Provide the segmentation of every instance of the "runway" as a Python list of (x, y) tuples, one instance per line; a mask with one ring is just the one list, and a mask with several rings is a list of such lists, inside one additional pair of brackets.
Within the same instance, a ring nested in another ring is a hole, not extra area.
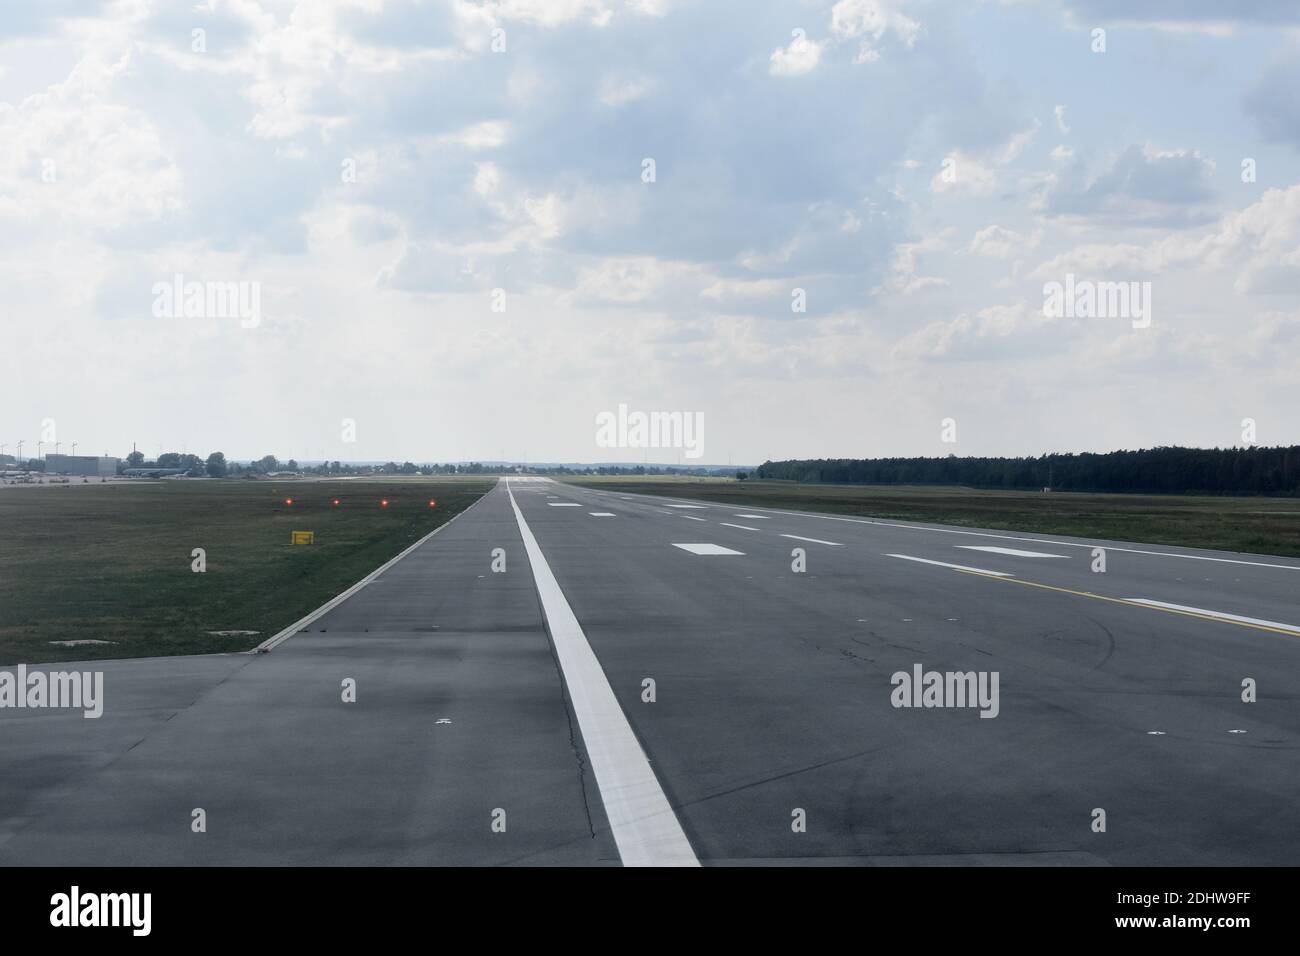
[[(1300, 726), (1300, 560), (797, 513), (596, 491), (542, 480), (509, 480), (310, 626), (267, 653), (104, 662), (104, 717), (93, 721), (63, 710), (0, 710), (0, 864), (795, 865), (978, 865), (1299, 864)], [(894, 674), (921, 672), (996, 675), (996, 717), (974, 706), (896, 706)], [(207, 831), (193, 832), (193, 810), (203, 809)], [(345, 679), (355, 680), (355, 702), (343, 702)]]

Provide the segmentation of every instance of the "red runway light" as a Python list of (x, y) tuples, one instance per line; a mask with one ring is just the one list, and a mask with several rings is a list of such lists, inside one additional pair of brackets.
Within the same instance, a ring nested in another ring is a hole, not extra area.
[(386, 499), (385, 499), (381, 501), (381, 507), (388, 507), (389, 503), (390, 502)]
[(430, 500), (429, 503), (429, 507), (434, 508), (432, 507), (436, 507), (436, 501), (434, 500)]
[(333, 502), (334, 506), (339, 506), (340, 504), (340, 500), (338, 499), (334, 499)]
[(287, 506), (291, 506), (293, 504), (293, 500), (290, 498), (286, 499), (285, 498), (285, 503)]

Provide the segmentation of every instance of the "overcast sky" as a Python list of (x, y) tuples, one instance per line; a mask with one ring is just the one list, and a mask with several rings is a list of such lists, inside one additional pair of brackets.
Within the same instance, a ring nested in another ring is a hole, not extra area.
[[(1242, 443), (1242, 418), (1255, 418), (1259, 444), (1300, 444), (1300, 5), (1293, 1), (1063, 0), (984, 2), (676, 0), (357, 0), (353, 2), (24, 0), (0, 17), (0, 442), (32, 454), (49, 418), (66, 453), (185, 450), (243, 458), (641, 460), (641, 451), (597, 447), (595, 416), (618, 409), (702, 413), (705, 462), (916, 454), (1006, 454)], [(1121, 318), (1045, 317), (1044, 284), (1067, 279), (1151, 283), (1150, 327)], [(158, 285), (236, 281), (259, 293), (260, 320), (158, 313)], [(941, 442), (942, 419), (955, 419), (957, 442)], [(648, 461), (678, 461), (673, 451), (650, 450)]]

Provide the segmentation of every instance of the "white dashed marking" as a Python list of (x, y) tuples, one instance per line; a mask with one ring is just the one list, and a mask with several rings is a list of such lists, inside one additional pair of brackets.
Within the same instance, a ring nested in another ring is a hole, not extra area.
[(900, 554), (886, 554), (891, 557), (964, 571), (974, 572), (994, 576), (1014, 576), (1009, 573), (994, 571), (916, 557)]
[(791, 539), (815, 543), (832, 546), (844, 546), (840, 543), (813, 538), (789, 534), (782, 534), (779, 536)]
[(960, 549), (971, 550), (1019, 557), (1034, 558), (1067, 558), (1067, 555), (1063, 555), (1032, 551), (990, 546), (954, 546)]
[(745, 553), (710, 543), (673, 543), (673, 546), (697, 555), (742, 555)]

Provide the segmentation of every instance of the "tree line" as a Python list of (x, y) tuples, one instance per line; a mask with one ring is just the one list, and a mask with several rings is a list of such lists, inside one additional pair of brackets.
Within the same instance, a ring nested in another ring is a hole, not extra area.
[(766, 461), (755, 470), (753, 478), (821, 483), (962, 485), (990, 489), (1040, 490), (1044, 488), (1072, 491), (1228, 495), (1300, 495), (1300, 446), (1198, 449), (1173, 446), (1099, 453), (1046, 454), (1036, 457), (929, 457)]
[(701, 476), (722, 474), (728, 470), (720, 468), (642, 465), (632, 466), (541, 466), (486, 464), (478, 462), (417, 465), (413, 462), (373, 464), (348, 463), (336, 460), (301, 466), (296, 460), (281, 461), (272, 454), (247, 463), (230, 460), (221, 452), (213, 452), (205, 459), (195, 455), (171, 452), (160, 454), (156, 460), (148, 460), (137, 450), (129, 454), (119, 467), (119, 472), (129, 468), (184, 469), (188, 477), (255, 477), (284, 472), (321, 476), (407, 475), (505, 475), (523, 473), (539, 475), (656, 475), (671, 474)]

